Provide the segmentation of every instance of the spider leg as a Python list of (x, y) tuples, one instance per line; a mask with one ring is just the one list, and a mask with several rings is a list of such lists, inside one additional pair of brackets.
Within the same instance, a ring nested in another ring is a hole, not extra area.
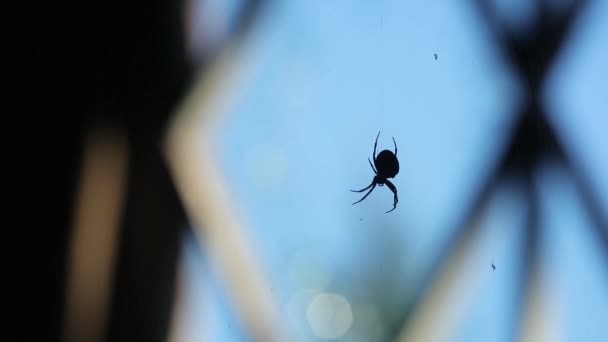
[(397, 147), (394, 137), (392, 137), (394, 143), (395, 151), (394, 153), (396, 157), (397, 155)]
[(377, 170), (375, 168), (370, 159), (368, 158), (369, 163), (376, 175), (377, 174), (378, 174)]
[(388, 213), (392, 211), (395, 210), (398, 202), (397, 190), (394, 184), (388, 180), (386, 180), (385, 183), (390, 190), (394, 193), (394, 201), (393, 208), (390, 210), (385, 213)]
[(372, 181), (372, 183), (366, 187), (360, 190), (349, 190), (352, 192), (362, 192), (368, 189), (374, 185), (376, 184)]
[(376, 183), (372, 183), (371, 188), (361, 199), (353, 203), (352, 205), (356, 204), (362, 201), (372, 192), (376, 185)]
[(375, 141), (373, 155), (375, 161), (376, 159), (376, 154), (377, 142), (380, 134), (380, 130), (378, 133)]

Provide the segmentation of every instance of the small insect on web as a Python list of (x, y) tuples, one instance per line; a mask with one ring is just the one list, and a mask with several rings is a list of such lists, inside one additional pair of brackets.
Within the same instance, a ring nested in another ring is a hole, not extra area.
[(399, 163), (397, 157), (397, 145), (393, 136), (394, 149), (394, 153), (389, 150), (383, 150), (376, 156), (377, 143), (381, 131), (379, 131), (375, 141), (373, 153), (374, 161), (373, 165), (368, 157), (368, 161), (372, 169), (376, 175), (374, 177), (371, 184), (360, 190), (349, 190), (353, 192), (362, 192), (370, 189), (361, 199), (353, 204), (354, 205), (364, 200), (374, 189), (376, 185), (383, 186), (385, 183), (389, 189), (394, 193), (394, 199), (393, 208), (385, 213), (388, 213), (396, 209), (398, 201), (397, 190), (393, 183), (388, 180), (388, 178), (393, 178), (399, 173)]

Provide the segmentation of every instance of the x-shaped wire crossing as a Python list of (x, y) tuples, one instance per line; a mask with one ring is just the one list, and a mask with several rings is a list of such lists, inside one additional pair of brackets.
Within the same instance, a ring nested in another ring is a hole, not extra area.
[(483, 179), (451, 236), (447, 240), (406, 310), (404, 318), (405, 323), (412, 318), (450, 259), (460, 250), (467, 247), (480, 232), (481, 226), (474, 221), (482, 212), (499, 183), (509, 178), (519, 180), (527, 208), (521, 272), (518, 285), (518, 305), (522, 310), (530, 285), (531, 277), (538, 266), (538, 253), (542, 232), (539, 226), (540, 196), (534, 180), (535, 172), (544, 161), (551, 160), (561, 163), (573, 181), (582, 201), (583, 206), (592, 222), (591, 226), (592, 232), (601, 244), (606, 264), (608, 264), (608, 221), (604, 215), (598, 197), (589, 181), (589, 176), (564, 146), (548, 119), (547, 112), (542, 104), (542, 91), (547, 75), (573, 27), (576, 18), (589, 4), (588, 0), (572, 1), (567, 9), (560, 11), (552, 9), (546, 0), (534, 1), (537, 10), (533, 25), (525, 32), (516, 32), (506, 26), (488, 0), (474, 0), (475, 4), (501, 51), (521, 80), (525, 95), (523, 103), (517, 113), (505, 148), (487, 177)]

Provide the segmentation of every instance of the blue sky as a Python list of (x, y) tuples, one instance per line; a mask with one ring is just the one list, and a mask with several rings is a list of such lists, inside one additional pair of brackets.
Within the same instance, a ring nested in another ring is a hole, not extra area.
[[(277, 1), (263, 19), (246, 53), (254, 63), (254, 75), (234, 99), (235, 111), (228, 114), (218, 145), (221, 166), (236, 200), (248, 223), (248, 233), (268, 270), (281, 309), (302, 339), (314, 341), (315, 332), (305, 314), (316, 291), (342, 294), (350, 303), (353, 319), (342, 340), (355, 341), (359, 331), (377, 331), (381, 337), (382, 323), (375, 302), (366, 297), (366, 268), (379, 268), (393, 279), (387, 288), (392, 297), (388, 307), (396, 311), (438, 250), (476, 182), (483, 177), (502, 144), (518, 98), (518, 87), (468, 1), (389, 1)], [(542, 265), (552, 299), (560, 303), (563, 341), (608, 341), (608, 275), (576, 195), (568, 178), (550, 165), (538, 177), (543, 192), (543, 223), (547, 236)], [(559, 59), (546, 92), (546, 105), (565, 140), (580, 156), (608, 210), (608, 144), (606, 102), (599, 92), (608, 77), (608, 46), (600, 38), (608, 36), (608, 1), (597, 1), (574, 32), (574, 39)], [(477, 297), (463, 310), (463, 320), (454, 341), (508, 341), (511, 325), (513, 293), (523, 209), (518, 193), (507, 187), (498, 192), (484, 221), (489, 232), (476, 249), (477, 261), (466, 267), (479, 268)], [(186, 249), (186, 264), (191, 274), (191, 288), (212, 299), (193, 306), (191, 330), (204, 328), (213, 341), (240, 341), (244, 338), (225, 298), (222, 285), (208, 264), (190, 249)], [(364, 201), (352, 207), (359, 196), (347, 190), (365, 188), (374, 177), (366, 159), (372, 154), (374, 138), (380, 129), (379, 150), (392, 147), (391, 135), (397, 140), (401, 169), (394, 181), (401, 199), (395, 212), (384, 214), (392, 206), (392, 195), (386, 187), (378, 188)], [(500, 2), (505, 13), (523, 15), (526, 1)], [(489, 266), (492, 261), (499, 267), (493, 273)], [(390, 247), (393, 255), (382, 255)]]

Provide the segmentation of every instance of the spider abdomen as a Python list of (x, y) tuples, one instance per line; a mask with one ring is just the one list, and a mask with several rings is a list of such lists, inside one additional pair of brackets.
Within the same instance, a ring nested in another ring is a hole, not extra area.
[(393, 152), (389, 150), (382, 150), (377, 156), (374, 162), (379, 175), (380, 175), (386, 178), (394, 178), (398, 174), (399, 170), (399, 163), (397, 158)]

